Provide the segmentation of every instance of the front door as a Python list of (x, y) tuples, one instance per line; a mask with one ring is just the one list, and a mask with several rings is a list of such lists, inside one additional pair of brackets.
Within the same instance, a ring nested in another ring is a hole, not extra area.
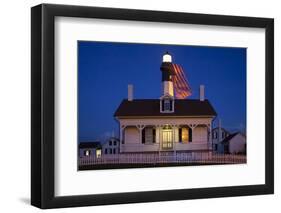
[(162, 130), (162, 148), (165, 149), (172, 149), (173, 147), (172, 134), (172, 130)]

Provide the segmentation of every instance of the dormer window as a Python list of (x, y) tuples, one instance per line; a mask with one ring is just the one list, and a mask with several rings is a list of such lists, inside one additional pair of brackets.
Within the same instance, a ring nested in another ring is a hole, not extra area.
[(174, 111), (174, 99), (171, 97), (162, 97), (160, 100), (160, 112), (163, 113), (173, 113)]
[(165, 99), (164, 102), (164, 111), (171, 111), (172, 109), (171, 105), (173, 105), (171, 103), (172, 101), (168, 99)]

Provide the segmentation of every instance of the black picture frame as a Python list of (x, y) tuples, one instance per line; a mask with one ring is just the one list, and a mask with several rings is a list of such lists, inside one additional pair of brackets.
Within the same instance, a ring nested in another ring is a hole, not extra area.
[[(237, 196), (268, 194), (274, 193), (274, 20), (270, 18), (245, 17), (172, 12), (106, 8), (98, 7), (76, 6), (46, 4), (42, 4), (31, 8), (31, 111), (31, 181), (31, 204), (37, 207), (45, 209), (52, 208), (114, 204), (148, 202), (175, 200)], [(69, 17), (92, 18), (156, 22), (209, 25), (246, 27), (257, 28), (264, 28), (266, 33), (265, 64), (266, 105), (265, 152), (265, 184), (258, 185), (232, 186), (209, 188), (171, 190), (105, 194), (65, 196), (56, 197), (54, 194), (55, 184), (54, 157), (55, 110), (54, 106), (55, 102), (54, 73), (54, 21), (57, 16)]]

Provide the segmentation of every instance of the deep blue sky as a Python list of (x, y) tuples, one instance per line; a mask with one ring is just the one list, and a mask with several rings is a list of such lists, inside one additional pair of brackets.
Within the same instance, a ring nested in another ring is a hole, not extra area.
[(213, 106), (222, 120), (222, 126), (233, 131), (238, 129), (245, 128), (246, 124), (246, 48), (240, 48), (209, 47), (199, 46), (189, 46), (146, 44), (118, 43), (106, 42), (78, 41), (78, 95), (79, 141), (97, 140), (109, 135), (113, 131), (118, 134), (118, 125), (113, 116), (115, 111), (123, 99), (127, 97), (127, 84), (134, 84), (134, 98), (141, 99), (159, 98), (162, 94), (161, 87), (161, 78), (160, 65), (162, 61), (162, 55), (167, 51), (173, 56), (173, 63), (180, 64), (184, 69), (193, 93), (189, 98), (198, 99), (199, 85), (205, 84), (205, 95), (210, 101)]

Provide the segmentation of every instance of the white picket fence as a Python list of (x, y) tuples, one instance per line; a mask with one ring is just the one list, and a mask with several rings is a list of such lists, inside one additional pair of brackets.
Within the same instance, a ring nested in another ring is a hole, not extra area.
[(105, 155), (101, 156), (97, 158), (95, 157), (84, 157), (79, 159), (79, 166), (93, 165), (114, 164), (153, 164), (174, 163), (188, 163), (193, 164), (191, 163), (202, 164), (227, 164), (242, 163), (246, 163), (246, 156), (244, 155), (222, 154), (204, 153), (136, 153), (132, 154), (127, 154)]

